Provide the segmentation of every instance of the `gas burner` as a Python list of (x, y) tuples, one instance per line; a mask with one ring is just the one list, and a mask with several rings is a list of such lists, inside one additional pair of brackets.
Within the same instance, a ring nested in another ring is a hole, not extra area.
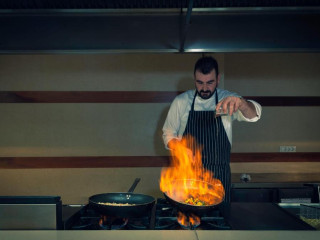
[[(88, 205), (82, 208), (68, 223), (68, 229), (77, 230), (152, 230), (179, 230), (190, 229), (190, 224), (186, 223), (187, 227), (179, 224), (178, 221), (178, 213), (177, 209), (173, 207), (164, 199), (157, 199), (157, 203), (150, 216), (131, 218), (127, 219), (106, 217), (102, 216)], [(204, 230), (220, 230), (231, 229), (224, 217), (225, 213), (222, 209), (216, 209), (212, 212), (209, 212), (202, 216), (199, 223), (191, 225), (191, 229)]]
[(129, 219), (128, 223), (127, 225), (128, 229), (133, 230), (144, 230), (149, 229), (150, 225), (148, 216), (143, 218), (135, 218)]
[(201, 223), (200, 217), (193, 214), (183, 214), (182, 212), (178, 212), (177, 220), (180, 226), (185, 229), (192, 229), (192, 230), (198, 227)]
[[(177, 223), (177, 218), (175, 217), (156, 217), (154, 227), (153, 229), (156, 230), (165, 230), (176, 229), (178, 224)], [(131, 230), (145, 230), (150, 229), (150, 222), (149, 218), (145, 218), (129, 219), (129, 221), (127, 225), (127, 228)]]
[(158, 230), (175, 229), (177, 225), (177, 221), (176, 217), (160, 217), (162, 218), (158, 218), (156, 221), (155, 229)]
[(222, 217), (215, 216), (213, 217), (202, 217), (201, 220), (201, 224), (199, 227), (199, 229), (203, 229), (218, 230), (229, 230), (232, 228), (224, 221), (226, 220)]
[(118, 230), (122, 229), (126, 226), (128, 222), (128, 218), (118, 218), (106, 216), (101, 216), (101, 218), (99, 220), (99, 226), (100, 226), (102, 230)]

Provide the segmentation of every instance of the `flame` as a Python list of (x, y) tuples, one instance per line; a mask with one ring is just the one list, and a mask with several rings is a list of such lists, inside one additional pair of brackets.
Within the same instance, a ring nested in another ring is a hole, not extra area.
[(172, 157), (171, 165), (167, 168), (163, 168), (161, 172), (160, 187), (161, 191), (174, 200), (184, 203), (189, 198), (197, 199), (205, 203), (205, 205), (214, 205), (223, 201), (225, 193), (224, 188), (220, 180), (214, 178), (214, 173), (204, 168), (201, 159), (201, 147), (197, 147), (193, 153), (187, 146), (191, 144), (196, 147), (195, 140), (189, 136), (179, 141), (172, 141), (170, 148), (174, 150), (171, 151)]
[(115, 218), (114, 217), (110, 217), (103, 215), (100, 216), (99, 225), (101, 226), (109, 224), (111, 225)]
[(200, 217), (197, 216), (193, 214), (189, 215), (189, 217), (188, 217), (181, 212), (178, 212), (177, 221), (178, 221), (180, 225), (184, 226), (185, 228), (189, 228), (196, 227), (200, 225)]
[(115, 230), (120, 229), (126, 225), (127, 225), (128, 221), (128, 218), (119, 218), (103, 215), (101, 215), (99, 221), (99, 226), (103, 229), (112, 230), (110, 229)]

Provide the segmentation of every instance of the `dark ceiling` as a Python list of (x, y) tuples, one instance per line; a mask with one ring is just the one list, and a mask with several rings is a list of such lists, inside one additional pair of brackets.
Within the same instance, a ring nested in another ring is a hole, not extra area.
[[(152, 8), (187, 8), (190, 0), (0, 0), (0, 9), (117, 9)], [(207, 8), (242, 7), (301, 7), (320, 6), (320, 0), (193, 0), (193, 8)]]
[(0, 54), (33, 53), (103, 53), (160, 52), (180, 53), (189, 52), (320, 52), (320, 0), (0, 0)]

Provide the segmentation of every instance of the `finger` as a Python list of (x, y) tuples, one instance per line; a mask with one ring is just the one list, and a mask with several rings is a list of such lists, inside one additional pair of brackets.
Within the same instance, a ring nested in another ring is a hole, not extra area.
[(230, 103), (231, 99), (229, 98), (227, 98), (224, 102), (222, 106), (223, 112), (224, 113), (226, 114), (228, 111), (228, 107)]
[(221, 106), (223, 102), (224, 101), (220, 101), (216, 106), (216, 111), (218, 111)]
[(229, 115), (231, 116), (233, 114), (234, 110), (235, 103), (234, 102), (230, 102), (229, 107)]
[(234, 111), (236, 112), (239, 108), (241, 101), (240, 97), (236, 102), (235, 109)]

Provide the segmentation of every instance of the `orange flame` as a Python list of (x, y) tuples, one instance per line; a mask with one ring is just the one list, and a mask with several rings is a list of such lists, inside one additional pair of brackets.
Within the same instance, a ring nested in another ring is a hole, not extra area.
[(167, 194), (170, 198), (183, 203), (188, 199), (193, 198), (205, 203), (205, 205), (214, 205), (223, 201), (225, 193), (224, 188), (220, 180), (213, 177), (213, 173), (203, 167), (201, 159), (201, 148), (199, 147), (193, 152), (187, 147), (191, 144), (195, 145), (194, 139), (191, 136), (183, 139), (180, 141), (174, 141), (170, 142), (170, 148), (174, 150), (171, 151), (172, 157), (171, 165), (167, 168), (163, 168), (161, 173), (160, 186), (161, 191)]
[(178, 219), (179, 224), (187, 228), (195, 227), (200, 225), (200, 217), (196, 216), (197, 215), (191, 214), (188, 218), (187, 216), (180, 212), (178, 212), (177, 221)]

